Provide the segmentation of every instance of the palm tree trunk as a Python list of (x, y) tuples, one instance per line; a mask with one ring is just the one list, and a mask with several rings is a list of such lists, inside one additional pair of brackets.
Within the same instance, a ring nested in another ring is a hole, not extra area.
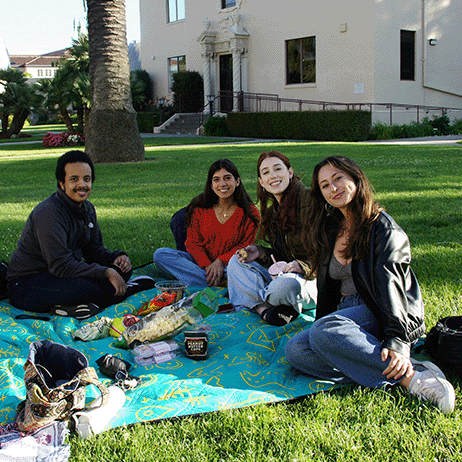
[(139, 161), (144, 160), (144, 145), (137, 124), (136, 113), (132, 104), (130, 85), (128, 51), (126, 33), (125, 0), (87, 0), (90, 70), (91, 94), (91, 111), (85, 134), (86, 142), (86, 150), (94, 162), (116, 162)]
[(18, 135), (22, 129), (27, 118), (30, 112), (30, 109), (26, 109), (20, 108), (15, 111), (13, 117), (10, 127), (7, 128), (6, 135), (8, 139), (13, 135)]
[(70, 134), (74, 134), (75, 132), (74, 130), (72, 121), (67, 110), (67, 108), (62, 105), (57, 105), (59, 106), (59, 110), (67, 129)]

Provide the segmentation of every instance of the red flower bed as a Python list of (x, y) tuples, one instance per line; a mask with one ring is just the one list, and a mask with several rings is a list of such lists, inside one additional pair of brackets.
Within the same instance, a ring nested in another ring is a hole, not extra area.
[(49, 132), (44, 135), (42, 142), (43, 147), (55, 147), (76, 146), (80, 146), (85, 144), (85, 138), (83, 134), (79, 133), (74, 134), (64, 133), (53, 133)]

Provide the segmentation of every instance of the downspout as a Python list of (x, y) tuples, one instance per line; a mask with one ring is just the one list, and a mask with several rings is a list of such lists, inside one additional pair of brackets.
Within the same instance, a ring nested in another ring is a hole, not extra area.
[[(425, 72), (425, 65), (426, 57), (425, 59), (426, 41), (425, 16), (425, 0), (421, 0), (421, 39), (422, 43), (421, 58), (421, 69), (422, 87), (425, 88), (426, 86), (425, 77), (426, 79)], [(424, 101), (425, 99), (425, 93), (424, 95)]]

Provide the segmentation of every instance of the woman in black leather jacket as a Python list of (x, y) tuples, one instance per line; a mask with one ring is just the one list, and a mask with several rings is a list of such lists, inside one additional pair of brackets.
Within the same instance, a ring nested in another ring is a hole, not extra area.
[(317, 277), (318, 298), (317, 305), (317, 319), (311, 328), (294, 336), (286, 345), (286, 357), (294, 368), (313, 376), (338, 383), (357, 383), (374, 389), (399, 384), (423, 399), (433, 402), (444, 414), (454, 409), (455, 396), (453, 387), (433, 363), (410, 360), (411, 347), (425, 331), (423, 303), (418, 283), (410, 266), (411, 256), (408, 237), (390, 216), (373, 200), (372, 188), (365, 174), (352, 160), (341, 156), (331, 156), (314, 167), (311, 190), (313, 203), (306, 227), (306, 244), (312, 275)]

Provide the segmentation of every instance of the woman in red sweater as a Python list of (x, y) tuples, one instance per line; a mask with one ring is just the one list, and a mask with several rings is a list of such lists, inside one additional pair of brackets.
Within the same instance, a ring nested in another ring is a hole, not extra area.
[(226, 267), (231, 257), (240, 249), (254, 243), (259, 220), (259, 213), (253, 202), (243, 186), (236, 166), (228, 159), (220, 159), (213, 163), (209, 170), (204, 192), (193, 198), (188, 207), (186, 215), (187, 237), (185, 244), (187, 252), (169, 248), (160, 248), (154, 252), (154, 262), (158, 267), (167, 271), (177, 279), (191, 286), (220, 286), (226, 274)]

